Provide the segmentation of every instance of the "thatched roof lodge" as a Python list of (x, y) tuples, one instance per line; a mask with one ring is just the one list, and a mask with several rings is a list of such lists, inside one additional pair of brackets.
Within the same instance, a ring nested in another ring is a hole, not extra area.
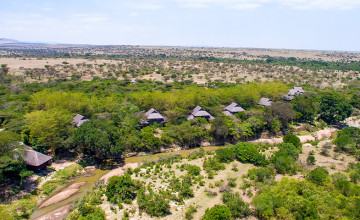
[(294, 99), (296, 95), (301, 95), (305, 93), (304, 89), (301, 87), (293, 87), (291, 90), (290, 89), (286, 95), (284, 95), (284, 100), (286, 101), (290, 101)]
[(230, 116), (237, 113), (245, 111), (245, 109), (244, 109), (238, 104), (234, 102), (232, 103), (226, 107), (225, 106), (223, 113), (225, 114), (223, 115)]
[(261, 105), (265, 107), (270, 107), (272, 104), (272, 100), (271, 100), (267, 98), (261, 98), (261, 99), (257, 104)]
[(86, 118), (86, 117), (79, 114), (77, 114), (73, 119), (72, 123), (75, 127), (79, 127), (84, 123), (88, 121), (90, 121), (90, 120)]
[(155, 123), (162, 124), (166, 123), (168, 122), (167, 118), (163, 117), (160, 113), (153, 108), (150, 109), (150, 110), (145, 113), (145, 118), (141, 119), (140, 123), (144, 126), (150, 125)]
[(41, 153), (33, 150), (27, 150), (27, 154), (25, 160), (28, 167), (30, 169), (37, 171), (46, 167), (51, 164), (52, 157)]
[(196, 107), (192, 110), (187, 118), (187, 120), (191, 120), (197, 117), (205, 118), (207, 120), (212, 120), (215, 118), (212, 115), (205, 110), (199, 106)]

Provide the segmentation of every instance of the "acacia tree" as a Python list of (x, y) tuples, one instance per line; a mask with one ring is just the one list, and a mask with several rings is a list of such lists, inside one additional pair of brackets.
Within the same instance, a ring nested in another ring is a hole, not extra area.
[(58, 145), (64, 136), (67, 136), (68, 130), (71, 120), (72, 115), (67, 111), (62, 109), (58, 109), (54, 108), (47, 111), (42, 110), (38, 111), (34, 111), (25, 115), (26, 122), (27, 124), (27, 128), (29, 132), (29, 136), (32, 142), (38, 143), (38, 142), (47, 144), (50, 148), (52, 152), (53, 156), (55, 156), (55, 151)]

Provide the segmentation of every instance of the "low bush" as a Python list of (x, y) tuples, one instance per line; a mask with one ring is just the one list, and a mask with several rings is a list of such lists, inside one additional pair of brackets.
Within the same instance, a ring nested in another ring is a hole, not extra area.
[(204, 220), (228, 220), (232, 219), (231, 215), (231, 211), (230, 211), (229, 207), (228, 207), (224, 205), (216, 205), (210, 209), (207, 209), (201, 219)]
[(319, 185), (324, 183), (328, 178), (329, 177), (329, 173), (327, 169), (323, 167), (319, 167), (309, 172), (309, 173), (306, 178), (307, 180), (311, 182)]
[(235, 155), (233, 151), (231, 149), (227, 148), (220, 148), (222, 149), (217, 149), (216, 152), (216, 156), (219, 160), (220, 162), (224, 163), (228, 163), (232, 161), (233, 161)]

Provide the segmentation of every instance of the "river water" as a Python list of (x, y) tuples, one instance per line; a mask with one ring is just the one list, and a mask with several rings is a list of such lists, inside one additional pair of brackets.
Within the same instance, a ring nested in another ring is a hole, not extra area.
[[(93, 171), (91, 176), (80, 177), (69, 183), (67, 185), (64, 189), (71, 184), (81, 182), (85, 182), (87, 183), (79, 188), (79, 192), (64, 200), (55, 204), (40, 209), (36, 209), (32, 215), (31, 215), (30, 219), (35, 219), (64, 206), (69, 204), (72, 205), (86, 194), (87, 191), (91, 190), (97, 181), (110, 170), (103, 170), (97, 169)], [(167, 156), (176, 154), (180, 154), (183, 157), (187, 157), (191, 151), (192, 152), (198, 150), (199, 148), (183, 150), (173, 152), (161, 153), (151, 155), (143, 156), (130, 157), (125, 159), (125, 163), (140, 163), (144, 161), (149, 161), (156, 160), (162, 156)], [(217, 146), (211, 146), (207, 147), (203, 147), (205, 151), (213, 151), (221, 147)], [(62, 191), (56, 192), (58, 193)], [(56, 194), (50, 195), (52, 196)]]

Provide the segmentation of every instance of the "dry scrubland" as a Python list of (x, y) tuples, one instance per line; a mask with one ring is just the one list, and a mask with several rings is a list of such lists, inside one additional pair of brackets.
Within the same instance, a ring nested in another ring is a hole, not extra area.
[[(224, 170), (217, 171), (213, 179), (204, 171), (203, 164), (205, 158), (214, 157), (209, 153), (202, 158), (194, 159), (184, 158), (180, 162), (176, 162), (169, 166), (165, 164), (156, 169), (156, 166), (141, 168), (137, 174), (132, 174), (132, 178), (141, 181), (146, 185), (150, 185), (155, 191), (168, 189), (171, 181), (171, 174), (178, 178), (187, 174), (187, 170), (181, 169), (181, 166), (186, 164), (199, 166), (201, 169), (200, 175), (204, 176), (203, 184), (196, 183), (191, 187), (194, 191), (194, 197), (186, 200), (183, 205), (173, 201), (170, 202), (170, 214), (159, 219), (187, 219), (185, 213), (191, 206), (197, 207), (196, 212), (192, 215), (193, 219), (200, 219), (204, 214), (206, 209), (213, 207), (216, 204), (223, 204), (222, 199), (222, 195), (226, 190), (234, 193), (239, 192), (243, 200), (248, 203), (252, 202), (253, 198), (256, 194), (263, 186), (250, 180), (247, 176), (248, 170), (257, 167), (251, 164), (246, 164), (236, 161), (226, 164)], [(300, 170), (296, 175), (288, 175), (276, 174), (275, 180), (279, 181), (284, 177), (304, 180), (307, 173), (317, 167), (326, 167), (330, 174), (341, 172), (346, 172), (350, 163), (356, 163), (356, 157), (334, 151), (335, 146), (332, 142), (332, 137), (324, 137), (323, 139), (304, 144), (302, 148), (302, 152), (299, 157), (298, 162)], [(136, 200), (120, 209), (115, 205), (108, 202), (106, 196), (103, 196), (104, 202), (99, 206), (105, 211), (107, 218), (113, 220), (122, 218), (125, 213), (129, 214), (129, 219), (158, 219), (157, 217), (152, 217), (143, 212), (139, 211)], [(306, 159), (309, 155), (314, 155), (316, 162), (312, 165), (307, 164)], [(271, 155), (275, 153), (278, 149), (270, 146), (269, 150), (266, 150), (266, 154)], [(254, 216), (250, 216), (246, 219), (258, 219)], [(230, 187), (229, 179), (235, 180)], [(119, 175), (123, 172), (117, 174), (113, 172), (113, 175)], [(328, 152), (324, 155), (324, 149)], [(108, 174), (107, 178), (113, 176)], [(250, 209), (255, 209), (251, 205)]]
[[(9, 73), (22, 76), (24, 81), (46, 81), (50, 79), (57, 79), (74, 78), (82, 80), (92, 80), (95, 75), (101, 78), (134, 79), (147, 79), (168, 82), (190, 80), (200, 84), (204, 84), (210, 81), (233, 82), (233, 83), (260, 82), (276, 80), (299, 84), (309, 84), (317, 87), (338, 86), (354, 83), (358, 78), (359, 71), (353, 70), (314, 69), (297, 66), (275, 65), (271, 63), (242, 62), (244, 61), (265, 60), (269, 57), (294, 58), (301, 60), (310, 60), (334, 62), (343, 62), (360, 61), (360, 53), (317, 51), (287, 50), (256, 49), (214, 48), (157, 47), (115, 46), (46, 46), (33, 47), (20, 47), (0, 48), (0, 64), (7, 64), (10, 69)], [(200, 59), (202, 57), (212, 57), (221, 59), (217, 60)], [(229, 62), (225, 59), (235, 59), (240, 62)]]

